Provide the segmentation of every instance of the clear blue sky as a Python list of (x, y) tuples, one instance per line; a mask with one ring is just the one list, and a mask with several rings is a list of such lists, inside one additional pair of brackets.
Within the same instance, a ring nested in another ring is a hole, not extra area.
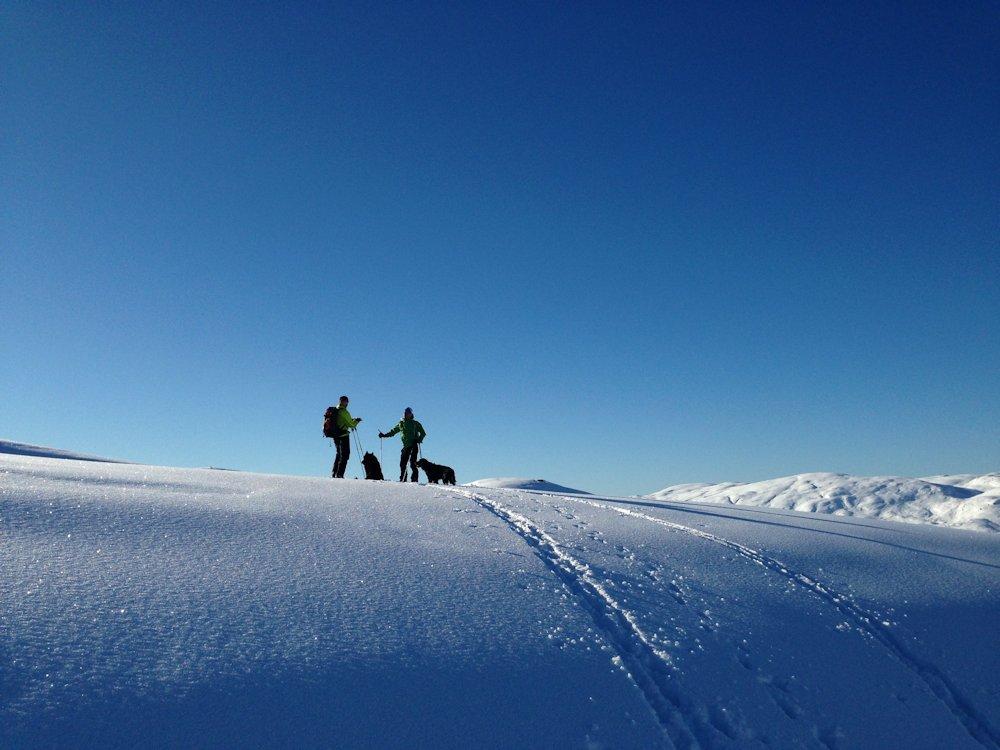
[[(12, 1), (0, 8), (2, 83), (0, 114), (0, 437), (169, 465), (212, 465), (266, 472), (328, 475), (332, 454), (321, 434), (322, 409), (347, 392), (367, 449), (411, 404), (429, 432), (425, 455), (456, 467), (460, 481), (499, 475), (534, 476), (597, 491), (638, 494), (683, 481), (749, 480), (813, 470), (908, 474), (1000, 471), (1000, 12), (996, 3), (387, 3), (49, 3)], [(395, 471), (398, 447), (386, 444), (387, 475)]]

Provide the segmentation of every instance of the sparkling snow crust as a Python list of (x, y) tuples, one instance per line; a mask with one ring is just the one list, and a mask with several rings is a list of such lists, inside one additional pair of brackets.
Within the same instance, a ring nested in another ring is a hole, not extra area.
[(168, 468), (6, 455), (0, 466), (0, 748), (100, 747), (581, 748), (997, 748), (1000, 722), (1000, 535), (741, 506), (701, 505), (474, 487), (441, 487)]

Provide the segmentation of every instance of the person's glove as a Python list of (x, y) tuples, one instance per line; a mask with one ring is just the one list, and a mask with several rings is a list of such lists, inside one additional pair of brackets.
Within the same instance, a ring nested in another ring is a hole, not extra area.
[(378, 435), (380, 439), (383, 438), (387, 437), (386, 436), (384, 433), (380, 432), (379, 431)]
[(354, 419), (356, 423), (360, 423), (362, 420), (362, 418), (358, 417)]

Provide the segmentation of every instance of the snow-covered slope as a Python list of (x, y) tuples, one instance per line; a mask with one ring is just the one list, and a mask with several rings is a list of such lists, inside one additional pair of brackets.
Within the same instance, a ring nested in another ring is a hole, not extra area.
[(941, 475), (922, 478), (926, 481), (938, 484), (949, 485), (982, 491), (995, 491), (1000, 490), (1000, 473), (992, 473), (983, 475), (968, 474), (958, 475)]
[(499, 478), (487, 478), (474, 481), (464, 486), (500, 489), (513, 489), (546, 492), (578, 494), (591, 494), (584, 491), (566, 487), (541, 479), (537, 479), (510, 477), (503, 477)]
[[(903, 522), (935, 524), (980, 531), (1000, 531), (1000, 493), (995, 491), (1000, 475), (994, 474), (977, 477), (970, 475), (916, 479), (901, 477), (862, 477), (829, 473), (808, 473), (752, 483), (685, 484), (668, 487), (646, 497), (665, 502), (695, 502), (745, 505), (838, 515), (852, 515)], [(941, 481), (961, 479), (960, 485)]]
[(100, 457), (71, 451), (21, 443), (7, 440), (0, 440), (0, 454), (42, 457), (113, 463), (128, 463), (119, 460)]
[(575, 748), (1000, 748), (1000, 648), (1000, 535), (741, 507), (702, 506), (494, 489), (317, 479), (0, 456), (0, 748), (102, 747)]

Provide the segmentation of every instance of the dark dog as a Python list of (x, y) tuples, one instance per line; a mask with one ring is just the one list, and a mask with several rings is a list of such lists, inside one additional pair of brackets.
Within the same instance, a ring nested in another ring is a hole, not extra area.
[(423, 458), (417, 461), (417, 466), (421, 468), (426, 473), (429, 483), (436, 483), (441, 482), (444, 484), (456, 485), (456, 478), (454, 470), (450, 467), (435, 464)]
[(379, 461), (372, 453), (366, 452), (362, 460), (367, 480), (384, 480), (384, 478)]

